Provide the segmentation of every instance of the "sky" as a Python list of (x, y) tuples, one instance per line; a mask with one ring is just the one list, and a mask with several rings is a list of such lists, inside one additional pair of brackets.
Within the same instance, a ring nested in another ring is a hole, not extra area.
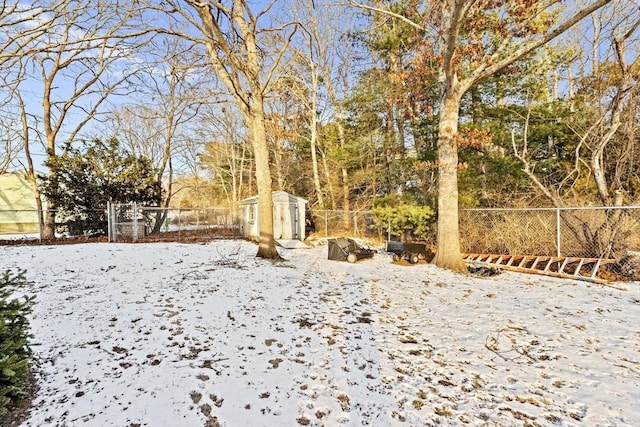
[(615, 288), (571, 280), (509, 272), (490, 277), (456, 274), (423, 262), (413, 265), (396, 264), (380, 247), (374, 257), (353, 264), (327, 260), (327, 242), (318, 239), (303, 249), (279, 249), (286, 261), (275, 264), (255, 257), (257, 246), (247, 241), (219, 241), (203, 244), (160, 243), (148, 244), (91, 243), (59, 246), (9, 246), (1, 248), (0, 269), (27, 269), (28, 286), (16, 293), (36, 296), (36, 305), (31, 319), (36, 376), (40, 389), (24, 426), (186, 426), (213, 425), (214, 418), (221, 426), (310, 426), (525, 425), (640, 425), (640, 282), (618, 283)]
[[(32, 128), (42, 132), (42, 108), (41, 77), (37, 68), (29, 68), (33, 73), (25, 80), (21, 90), (24, 97), (34, 115), (34, 120), (31, 124)], [(88, 96), (77, 102), (78, 109), (70, 111), (67, 121), (63, 127), (59, 139), (59, 144), (62, 143), (76, 123), (84, 117), (83, 113), (78, 113), (95, 101), (95, 96)], [(64, 100), (68, 99), (68, 90), (80, 73), (78, 69), (67, 69), (55, 83), (54, 98)], [(129, 62), (125, 60), (119, 62), (113, 73), (117, 75), (145, 60), (139, 53), (132, 54)], [(278, 20), (282, 20), (283, 11), (288, 11), (291, 6), (289, 1), (281, 0), (275, 4), (267, 18), (274, 17)], [(45, 159), (44, 150), (39, 147), (35, 133), (32, 137), (32, 149), (38, 169), (44, 170), (42, 163)], [(95, 121), (88, 124), (82, 137), (91, 137), (105, 130), (101, 123)], [(355, 24), (350, 14), (342, 13), (343, 22), (348, 19), (344, 25), (352, 30)], [(264, 0), (250, 2), (255, 11), (262, 10), (268, 2)], [(122, 104), (125, 99), (130, 99), (136, 97), (132, 95), (124, 98), (114, 97), (110, 99), (111, 106)], [(599, 52), (610, 52), (611, 42), (604, 40)], [(318, 0), (315, 4), (317, 11), (327, 7), (326, 2)], [(590, 20), (586, 18), (580, 26), (589, 28)], [(627, 54), (637, 56), (637, 51), (631, 48)], [(349, 64), (349, 68), (360, 69), (353, 64)], [(582, 43), (588, 44), (589, 40), (584, 39)], [(589, 63), (578, 65), (589, 67)], [(603, 25), (608, 29), (606, 19)], [(584, 30), (585, 34), (589, 35), (589, 30)], [(0, 34), (0, 43), (4, 35)], [(332, 25), (337, 25), (335, 20)], [(53, 37), (49, 32), (48, 37)], [(20, 167), (16, 163), (14, 167)], [(39, 18), (44, 22), (43, 17)]]

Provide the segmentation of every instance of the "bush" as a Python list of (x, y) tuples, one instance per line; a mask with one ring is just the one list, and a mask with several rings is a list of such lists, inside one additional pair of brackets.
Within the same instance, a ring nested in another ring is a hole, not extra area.
[(27, 341), (32, 337), (29, 331), (29, 321), (27, 316), (32, 312), (34, 297), (11, 298), (15, 289), (25, 284), (25, 272), (21, 271), (16, 274), (6, 271), (0, 278), (0, 418), (6, 414), (8, 405), (23, 396), (29, 371), (32, 353)]
[(403, 240), (410, 240), (413, 238), (426, 239), (432, 231), (432, 227), (435, 221), (435, 214), (432, 208), (428, 206), (421, 206), (406, 204), (401, 204), (394, 206), (383, 206), (375, 207), (371, 212), (375, 217), (380, 229), (386, 229), (388, 226), (392, 235), (403, 236)]

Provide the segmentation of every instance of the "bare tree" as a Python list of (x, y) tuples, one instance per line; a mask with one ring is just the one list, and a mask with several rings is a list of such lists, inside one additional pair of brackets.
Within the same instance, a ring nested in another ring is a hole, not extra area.
[[(177, 0), (166, 0), (169, 9), (163, 10), (170, 15), (179, 15), (184, 22), (191, 25), (191, 31), (175, 32), (180, 36), (206, 46), (212, 68), (231, 94), (247, 126), (255, 157), (256, 181), (258, 192), (258, 225), (260, 237), (257, 257), (279, 260), (280, 256), (276, 248), (273, 233), (272, 179), (269, 167), (269, 155), (265, 125), (265, 96), (281, 58), (285, 55), (291, 40), (296, 31), (296, 24), (285, 24), (279, 27), (260, 27), (261, 19), (267, 17), (276, 0), (269, 2), (261, 11), (254, 13), (250, 2), (245, 0), (211, 1), (186, 0), (187, 7)], [(263, 49), (274, 48), (274, 52), (267, 54)], [(192, 35), (197, 31), (200, 37)]]
[[(609, 190), (604, 163), (605, 152), (610, 145), (615, 136), (623, 126), (622, 118), (625, 111), (632, 111), (627, 120), (627, 131), (632, 123), (636, 122), (637, 116), (637, 103), (639, 92), (640, 79), (638, 78), (640, 69), (640, 59), (636, 56), (632, 65), (627, 60), (627, 44), (629, 40), (636, 32), (640, 26), (640, 16), (636, 15), (635, 21), (631, 23), (630, 27), (614, 38), (615, 62), (619, 73), (619, 77), (614, 94), (609, 105), (608, 112), (604, 118), (606, 122), (605, 127), (598, 124), (597, 128), (603, 129), (602, 133), (596, 137), (591, 150), (591, 165), (597, 190), (600, 198), (605, 205), (611, 205), (615, 202)], [(589, 132), (584, 136), (592, 137)], [(626, 139), (633, 142), (633, 137)]]
[[(120, 139), (123, 146), (136, 155), (143, 155), (151, 160), (156, 168), (156, 180), (165, 190), (161, 207), (168, 208), (173, 194), (172, 187), (176, 162), (180, 165), (180, 155), (185, 149), (189, 125), (194, 121), (203, 105), (212, 101), (213, 97), (209, 92), (210, 84), (207, 80), (207, 74), (204, 69), (206, 64), (202, 64), (197, 56), (179, 39), (174, 38), (166, 39), (157, 37), (144, 55), (146, 59), (144, 67), (134, 76), (141, 99), (135, 104), (126, 104), (116, 109), (112, 114), (111, 123), (108, 129), (109, 137), (114, 136)], [(158, 211), (153, 232), (158, 232), (166, 217), (166, 209)]]
[[(590, 76), (584, 76), (582, 87), (575, 96), (584, 98), (581, 102), (589, 113), (586, 117), (582, 109), (575, 123), (566, 119), (563, 123), (575, 132), (578, 142), (574, 151), (573, 166), (556, 186), (546, 182), (536, 168), (536, 162), (529, 149), (528, 132), (530, 120), (530, 111), (523, 119), (523, 133), (520, 141), (512, 134), (512, 146), (514, 155), (523, 164), (523, 170), (541, 194), (557, 208), (565, 207), (568, 200), (576, 194), (576, 183), (580, 183), (580, 187), (595, 189), (595, 194), (579, 194), (584, 198), (607, 207), (622, 205), (625, 196), (633, 202), (638, 200), (637, 188), (640, 178), (634, 171), (639, 159), (637, 147), (638, 113), (640, 58), (627, 55), (629, 44), (637, 48), (637, 34), (640, 24), (638, 12), (630, 11), (626, 14), (619, 14), (623, 21), (613, 26), (614, 33), (607, 36), (612, 46), (607, 57), (598, 49), (598, 60), (590, 61), (594, 67)], [(567, 211), (563, 211), (563, 220), (575, 238), (593, 251), (592, 256), (609, 258), (619, 256), (624, 249), (629, 232), (624, 210), (606, 210), (606, 218), (598, 223), (586, 221), (578, 215)], [(591, 41), (590, 45), (600, 45), (600, 41)], [(591, 33), (595, 39), (603, 33)]]
[[(347, 144), (348, 137), (345, 128), (345, 116), (343, 103), (353, 81), (355, 58), (353, 44), (346, 40), (347, 33), (354, 30), (353, 23), (356, 22), (347, 15), (353, 11), (343, 5), (328, 0), (318, 1), (309, 1), (296, 2), (294, 12), (304, 28), (304, 36), (297, 50), (299, 59), (295, 70), (305, 90), (299, 92), (306, 94), (304, 98), (307, 108), (310, 126), (310, 148), (317, 159), (312, 159), (313, 180), (315, 192), (324, 197), (317, 200), (319, 206), (328, 205), (335, 210), (340, 206), (344, 213), (343, 224), (348, 224), (352, 218), (350, 213), (352, 180), (348, 169), (344, 161), (331, 157), (329, 153), (339, 147), (344, 148)], [(333, 138), (328, 138), (318, 129), (319, 121), (324, 125), (330, 123), (337, 128), (337, 135)], [(322, 172), (325, 178), (321, 182)]]
[(318, 42), (317, 21), (310, 19), (303, 28), (304, 41), (300, 47), (296, 48), (287, 73), (292, 83), (288, 87), (291, 91), (291, 95), (295, 96), (304, 106), (307, 113), (307, 125), (309, 132), (308, 138), (314, 189), (317, 202), (319, 206), (324, 207), (324, 200), (323, 189), (321, 184), (318, 163), (318, 135), (320, 107), (320, 70), (317, 64), (317, 56)]
[(27, 128), (23, 128), (23, 124), (26, 114), (24, 102), (19, 91), (21, 81), (25, 79), (25, 67), (22, 58), (29, 53), (39, 52), (42, 48), (38, 43), (38, 39), (45, 35), (53, 26), (56, 18), (61, 12), (47, 2), (35, 1), (26, 3), (18, 0), (3, 2), (0, 6), (0, 85), (2, 96), (0, 100), (0, 118), (3, 124), (0, 131), (0, 143), (2, 147), (0, 154), (0, 173), (4, 173), (18, 158), (24, 147)]
[[(14, 33), (10, 43), (5, 41), (2, 61), (4, 66), (27, 71), (17, 87), (23, 101), (23, 129), (25, 154), (27, 158), (29, 176), (35, 177), (35, 166), (32, 157), (34, 149), (29, 144), (40, 139), (44, 140), (46, 158), (51, 159), (60, 153), (66, 152), (82, 130), (91, 122), (97, 119), (111, 96), (128, 93), (127, 81), (136, 72), (130, 61), (132, 52), (146, 41), (139, 38), (150, 31), (139, 25), (142, 11), (136, 3), (126, 5), (120, 2), (110, 2), (103, 0), (93, 0), (85, 2), (62, 2), (42, 0), (26, 14), (22, 6), (10, 8), (5, 17), (17, 29), (25, 30)], [(56, 221), (55, 215), (56, 205), (49, 204), (44, 226), (41, 232), (43, 238), (54, 238)], [(35, 98), (42, 109), (40, 114), (35, 115), (36, 103), (31, 102)], [(55, 183), (55, 170), (49, 169), (50, 181)], [(34, 188), (39, 201), (40, 194), (34, 178)], [(35, 28), (42, 24), (42, 30)]]
[(253, 159), (251, 155), (251, 145), (246, 139), (246, 133), (242, 132), (241, 119), (230, 109), (224, 108), (220, 111), (210, 110), (201, 115), (201, 129), (198, 134), (202, 140), (207, 141), (202, 151), (198, 155), (198, 163), (208, 170), (212, 172), (214, 180), (219, 183), (229, 205), (235, 207), (243, 197), (249, 197), (254, 189), (251, 178), (254, 174), (253, 165)]
[[(563, 180), (555, 188), (551, 188), (536, 176), (535, 161), (530, 154), (527, 133), (530, 116), (523, 117), (524, 129), (522, 141), (517, 141), (512, 137), (513, 153), (523, 165), (523, 170), (536, 186), (554, 206), (561, 207), (565, 205), (562, 192), (567, 193), (566, 187), (587, 175), (596, 191), (597, 200), (605, 206), (612, 206), (616, 203), (615, 190), (631, 194), (627, 184), (632, 180), (627, 171), (627, 180), (621, 179), (625, 174), (623, 168), (633, 151), (634, 139), (632, 135), (638, 130), (637, 109), (640, 83), (638, 79), (640, 61), (636, 56), (632, 61), (627, 53), (630, 44), (637, 48), (637, 33), (640, 26), (640, 16), (638, 12), (624, 15), (626, 23), (619, 23), (613, 26), (613, 34), (609, 34), (607, 38), (611, 44), (611, 49), (599, 49), (597, 54), (599, 59), (591, 62), (594, 67), (589, 74), (582, 77), (582, 89), (577, 95), (581, 100), (570, 99), (570, 102), (579, 102), (591, 112), (586, 118), (582, 112), (576, 123), (566, 120), (562, 121), (580, 138), (575, 150), (573, 168), (567, 172)], [(601, 42), (589, 41), (591, 46), (596, 45), (600, 46)], [(594, 38), (599, 38), (602, 33), (592, 33)], [(609, 52), (609, 57), (603, 57), (603, 51)], [(617, 153), (613, 155), (606, 156), (607, 153)]]
[[(335, 141), (331, 141), (324, 136), (321, 127), (331, 123), (339, 127), (339, 144), (346, 144), (341, 101), (348, 91), (350, 79), (353, 75), (351, 43), (345, 43), (342, 37), (352, 29), (352, 21), (346, 17), (350, 10), (342, 5), (326, 0), (307, 0), (293, 3), (293, 12), (302, 27), (302, 34), (284, 74), (292, 81), (293, 89), (290, 93), (304, 106), (306, 121), (305, 128), (309, 131), (306, 137), (309, 144), (313, 187), (317, 203), (320, 208), (338, 209), (336, 189), (336, 177), (340, 177), (343, 190), (342, 206), (348, 221), (350, 204), (347, 169), (332, 163), (327, 154)], [(340, 173), (336, 173), (336, 168), (340, 168)]]
[(7, 172), (22, 151), (23, 143), (23, 139), (20, 131), (21, 127), (20, 124), (19, 109), (15, 109), (15, 102), (16, 94), (10, 83), (0, 83), (0, 85), (3, 89), (2, 94), (7, 96), (0, 99), (0, 175)]
[[(27, 58), (46, 51), (47, 47), (42, 42), (42, 38), (55, 27), (56, 23), (66, 11), (54, 2), (36, 0), (28, 3), (17, 0), (12, 2), (3, 2), (0, 8), (0, 72), (2, 79), (0, 86), (7, 97), (2, 100), (1, 117), (7, 126), (3, 126), (2, 137), (5, 151), (0, 160), (0, 174), (11, 164), (23, 164), (27, 178), (34, 191), (40, 231), (44, 230), (43, 203), (40, 195), (35, 166), (31, 152), (32, 139), (39, 140), (41, 135), (37, 131), (37, 123), (41, 123), (35, 115), (31, 114), (20, 88), (28, 78), (27, 67)], [(24, 158), (19, 154), (24, 152)]]
[[(386, 14), (423, 30), (426, 38), (435, 46), (434, 63), (438, 64), (440, 92), (438, 142), (438, 213), (437, 252), (433, 261), (437, 266), (460, 272), (466, 271), (466, 265), (461, 256), (458, 217), (458, 125), (461, 100), (464, 94), (477, 83), (495, 74), (554, 39), (612, 0), (592, 0), (572, 10), (555, 1), (545, 0), (532, 1), (516, 0), (506, 1), (448, 0), (441, 1), (427, 0), (421, 2), (421, 11), (412, 10), (418, 18), (399, 14), (389, 9), (360, 3), (351, 0), (352, 4), (364, 9)], [(496, 14), (502, 18), (498, 20), (487, 19), (489, 14)]]
[(9, 69), (24, 56), (40, 52), (43, 47), (39, 42), (46, 33), (54, 29), (56, 22), (65, 11), (54, 3), (46, 0), (36, 0), (29, 2), (16, 0), (12, 1), (3, 1), (0, 7), (0, 71)]

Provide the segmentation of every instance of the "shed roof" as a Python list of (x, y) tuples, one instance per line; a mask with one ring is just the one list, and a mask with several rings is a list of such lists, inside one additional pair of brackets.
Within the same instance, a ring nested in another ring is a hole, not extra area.
[[(281, 200), (285, 199), (291, 202), (304, 203), (309, 202), (303, 198), (287, 192), (285, 191), (280, 190), (272, 192), (272, 200)], [(253, 204), (257, 203), (258, 199), (258, 195), (256, 195), (244, 199), (240, 201), (240, 205), (246, 205)]]

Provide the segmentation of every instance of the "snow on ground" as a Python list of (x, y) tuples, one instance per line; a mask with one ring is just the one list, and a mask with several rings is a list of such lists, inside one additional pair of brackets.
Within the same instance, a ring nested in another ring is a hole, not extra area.
[(488, 278), (456, 274), (423, 263), (407, 266), (393, 264), (388, 253), (352, 264), (327, 260), (327, 246), (279, 251), (289, 261), (275, 264), (255, 257), (256, 245), (242, 241), (217, 241), (206, 244), (92, 244), (3, 247), (0, 270), (24, 268), (30, 283), (26, 293), (38, 296), (32, 324), (40, 390), (25, 426), (203, 426), (283, 426), (306, 425), (318, 426), (537, 425), (640, 426), (640, 282), (621, 284), (622, 290), (576, 281), (507, 272)]
[(23, 240), (25, 241), (30, 240), (34, 240), (39, 239), (39, 233), (20, 233), (18, 234), (0, 233), (0, 240)]

